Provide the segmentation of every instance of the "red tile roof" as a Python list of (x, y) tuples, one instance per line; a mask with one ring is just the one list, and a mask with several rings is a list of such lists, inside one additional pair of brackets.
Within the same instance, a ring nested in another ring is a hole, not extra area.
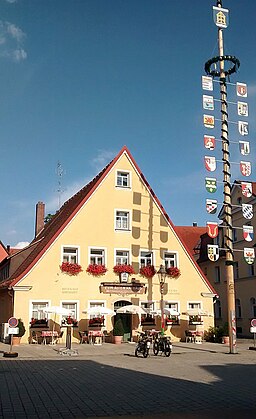
[(207, 231), (206, 227), (190, 226), (175, 226), (175, 230), (178, 234), (183, 240), (190, 251), (192, 255), (196, 253), (194, 249), (197, 248), (198, 244), (200, 241), (200, 236), (205, 233)]

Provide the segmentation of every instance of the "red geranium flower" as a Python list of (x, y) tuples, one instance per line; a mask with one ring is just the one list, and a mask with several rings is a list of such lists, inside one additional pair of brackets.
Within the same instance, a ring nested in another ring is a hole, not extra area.
[(181, 273), (180, 271), (181, 270), (176, 267), (169, 267), (171, 268), (167, 268), (166, 273), (167, 271), (167, 275), (173, 278), (175, 278), (179, 277)]
[(141, 267), (140, 270), (140, 274), (144, 276), (144, 277), (151, 278), (156, 274), (156, 271), (153, 265), (146, 265), (148, 266)]
[(121, 265), (115, 265), (113, 269), (114, 272), (119, 274), (122, 273), (134, 274), (135, 273), (133, 267), (129, 264), (130, 265), (123, 264), (119, 264)]
[(76, 275), (80, 272), (82, 272), (82, 268), (79, 264), (66, 262), (63, 262), (60, 266), (61, 271), (66, 273), (70, 275)]
[(98, 276), (105, 274), (107, 271), (107, 267), (106, 269), (105, 265), (91, 264), (90, 264), (87, 269), (86, 272), (93, 275)]

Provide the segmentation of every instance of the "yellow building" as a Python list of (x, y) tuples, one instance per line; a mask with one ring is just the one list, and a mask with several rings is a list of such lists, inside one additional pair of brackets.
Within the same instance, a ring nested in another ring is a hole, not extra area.
[[(6, 322), (11, 315), (22, 319), (27, 330), (24, 341), (29, 341), (31, 330), (30, 326), (51, 327), (53, 316), (45, 314), (44, 309), (48, 306), (61, 306), (72, 311), (72, 317), (78, 321), (78, 327), (73, 328), (73, 339), (78, 338), (78, 331), (84, 331), (97, 326), (94, 317), (85, 312), (91, 307), (100, 306), (114, 310), (131, 303), (154, 311), (159, 310), (161, 296), (158, 276), (155, 272), (159, 270), (160, 265), (164, 265), (168, 272), (163, 290), (165, 307), (178, 312), (170, 319), (166, 319), (165, 326), (166, 333), (171, 335), (173, 340), (184, 339), (186, 329), (199, 327), (205, 330), (213, 324), (213, 298), (215, 291), (201, 271), (179, 236), (167, 214), (131, 155), (127, 147), (123, 147), (119, 154), (88, 184), (65, 203), (49, 222), (44, 225), (44, 203), (37, 203), (36, 236), (29, 246), (12, 256), (5, 258), (0, 265), (0, 322)], [(137, 329), (153, 328), (160, 329), (161, 321), (159, 316), (149, 316), (126, 314), (115, 316), (105, 315), (100, 326), (111, 334), (116, 317), (121, 316), (125, 330), (124, 338), (128, 340), (134, 337)], [(204, 313), (202, 317), (189, 316), (190, 310)], [(56, 316), (57, 328), (62, 326), (62, 318)], [(130, 271), (130, 273), (118, 273), (122, 270)]]
[[(250, 330), (251, 319), (256, 318), (256, 290), (255, 263), (249, 264), (244, 260), (244, 248), (251, 248), (255, 246), (255, 238), (249, 241), (244, 238), (244, 227), (252, 226), (255, 232), (256, 225), (255, 214), (255, 209), (256, 183), (252, 182), (252, 195), (246, 198), (242, 193), (241, 182), (237, 181), (233, 186), (231, 191), (232, 211), (233, 238), (234, 260), (235, 301), (236, 311), (236, 315), (237, 335), (243, 337), (252, 337)], [(218, 238), (212, 239), (206, 234), (202, 236), (200, 256), (198, 262), (202, 270), (209, 280), (219, 296), (214, 305), (215, 319), (216, 326), (224, 325), (227, 321), (228, 316), (227, 307), (227, 286), (225, 268), (225, 254), (223, 250), (224, 245), (223, 236), (224, 232), (220, 222)], [(207, 244), (216, 244), (220, 247), (219, 258), (216, 262), (211, 262), (207, 256)], [(242, 205), (247, 204), (252, 205), (252, 218), (245, 218), (243, 214)], [(223, 207), (218, 218), (223, 219)], [(247, 239), (251, 239), (246, 235)]]

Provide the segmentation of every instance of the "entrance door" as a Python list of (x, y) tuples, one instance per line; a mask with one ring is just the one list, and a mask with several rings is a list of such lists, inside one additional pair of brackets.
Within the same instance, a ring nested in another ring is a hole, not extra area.
[[(119, 313), (114, 316), (114, 324), (120, 317), (121, 319), (123, 324), (124, 330), (124, 334), (123, 341), (126, 342), (131, 340), (131, 322), (132, 318), (130, 317), (132, 316), (131, 314), (123, 313)], [(126, 305), (131, 305), (131, 302), (123, 300), (120, 300), (114, 304), (114, 310), (118, 310), (117, 309)]]

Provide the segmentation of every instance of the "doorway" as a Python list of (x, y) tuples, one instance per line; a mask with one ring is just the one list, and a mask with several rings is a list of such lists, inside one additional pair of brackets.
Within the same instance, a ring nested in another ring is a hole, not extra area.
[[(123, 313), (117, 313), (115, 317), (114, 315), (114, 325), (118, 319), (121, 318), (123, 324), (124, 330), (123, 342), (127, 342), (131, 340), (131, 327), (132, 321), (131, 323), (132, 318), (132, 316), (131, 314)], [(118, 301), (114, 304), (114, 308), (115, 312), (118, 308), (128, 305), (132, 305), (130, 301), (122, 300), (119, 301)]]

